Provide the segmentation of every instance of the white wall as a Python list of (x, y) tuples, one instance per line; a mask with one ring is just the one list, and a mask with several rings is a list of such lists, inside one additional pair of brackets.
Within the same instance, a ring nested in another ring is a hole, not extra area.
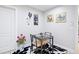
[(79, 53), (79, 45), (78, 40), (79, 42), (79, 5), (78, 8), (78, 16), (77, 23), (77, 27), (76, 31), (77, 29), (76, 33), (77, 32), (76, 36), (77, 36), (76, 44), (75, 45), (76, 49), (76, 53)]
[[(53, 32), (52, 33), (54, 37), (54, 43), (60, 45), (61, 45), (70, 49), (74, 50), (75, 48), (75, 39), (76, 41), (75, 37), (75, 33), (76, 27), (75, 29), (76, 24), (74, 23), (76, 23), (77, 15), (77, 7), (75, 6), (61, 6), (59, 7), (58, 7), (49, 11), (45, 13), (45, 26), (46, 26), (44, 30), (49, 32)], [(56, 22), (52, 23), (47, 23), (47, 15), (50, 14), (54, 15), (54, 16), (59, 13), (61, 13), (62, 12), (66, 12), (67, 14), (67, 22), (65, 23), (54, 23)]]
[[(43, 25), (42, 27), (43, 23), (43, 13), (38, 10), (33, 9), (33, 8), (22, 6), (16, 6), (17, 14), (17, 35), (21, 34), (21, 33), (25, 35), (27, 39), (27, 43), (29, 46), (30, 42), (29, 44), (30, 40), (30, 34), (36, 34), (42, 32)], [(30, 12), (33, 14), (31, 15), (38, 14), (39, 18), (38, 17), (39, 21), (38, 19), (39, 22), (38, 25), (34, 26), (33, 21), (34, 23), (33, 16), (32, 17), (29, 21), (30, 21), (30, 25), (28, 26), (26, 21), (28, 21), (26, 19), (29, 11)]]

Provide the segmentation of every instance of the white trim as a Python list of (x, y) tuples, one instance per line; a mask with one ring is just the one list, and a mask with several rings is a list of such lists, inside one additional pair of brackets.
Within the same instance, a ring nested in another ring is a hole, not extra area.
[(1, 51), (0, 54), (12, 54), (15, 50), (16, 52), (16, 49), (12, 49), (12, 50)]

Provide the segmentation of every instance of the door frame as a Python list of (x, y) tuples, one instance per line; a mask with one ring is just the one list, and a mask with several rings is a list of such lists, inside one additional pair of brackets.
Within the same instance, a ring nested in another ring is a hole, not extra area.
[[(16, 35), (17, 37), (17, 13), (16, 8), (12, 6), (2, 5), (0, 7), (4, 8), (8, 8), (9, 9), (14, 10), (14, 14), (15, 20), (14, 21), (16, 22), (14, 28), (15, 26), (15, 33), (13, 33), (15, 38), (16, 39), (17, 39)], [(10, 50), (2, 51), (0, 53), (5, 53), (13, 51), (18, 47), (16, 46), (15, 48)]]

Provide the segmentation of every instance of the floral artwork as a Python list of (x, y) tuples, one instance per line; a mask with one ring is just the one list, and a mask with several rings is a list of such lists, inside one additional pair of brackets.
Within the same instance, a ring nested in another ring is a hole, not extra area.
[(22, 34), (19, 35), (21, 36), (17, 36), (18, 40), (16, 41), (18, 45), (24, 44), (26, 40), (24, 35)]
[(65, 23), (66, 21), (66, 12), (61, 13), (56, 15), (56, 23)]
[(47, 22), (53, 22), (54, 21), (54, 17), (52, 15), (48, 15), (47, 18)]
[(38, 25), (38, 15), (36, 14), (34, 14), (34, 25)]
[(30, 18), (32, 17), (32, 13), (30, 11), (28, 14), (29, 19)]
[(30, 20), (32, 17), (32, 13), (30, 12), (28, 12), (28, 17), (26, 19), (27, 21), (26, 22), (29, 27), (30, 24)]

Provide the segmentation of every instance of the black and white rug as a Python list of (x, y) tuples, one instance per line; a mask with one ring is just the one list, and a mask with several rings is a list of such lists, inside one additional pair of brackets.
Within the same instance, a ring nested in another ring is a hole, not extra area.
[(41, 51), (41, 49), (40, 48), (42, 47), (39, 47), (35, 49), (33, 53), (38, 54), (66, 54), (67, 52), (67, 50), (62, 48), (55, 45), (53, 45), (53, 49), (51, 46), (50, 48), (48, 44), (47, 44), (43, 46)]
[[(69, 52), (67, 50), (62, 48), (55, 45), (53, 45), (53, 50), (52, 47), (51, 48), (47, 43), (46, 45), (42, 46), (42, 50), (41, 47), (39, 47), (35, 49), (31, 52), (31, 54), (67, 54)], [(13, 54), (30, 54), (30, 47), (29, 45), (28, 47), (26, 47), (22, 50), (18, 50), (12, 53)]]

